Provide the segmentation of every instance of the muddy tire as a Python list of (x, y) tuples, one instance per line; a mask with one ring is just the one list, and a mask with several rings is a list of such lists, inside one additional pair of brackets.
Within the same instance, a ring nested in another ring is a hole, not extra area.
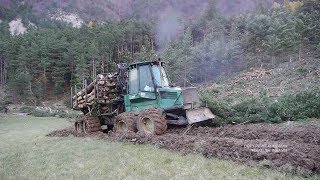
[(83, 126), (82, 124), (83, 129), (83, 133), (87, 134), (98, 131), (102, 131), (101, 126), (101, 125), (100, 121), (98, 117), (87, 116), (83, 122)]
[(135, 132), (137, 131), (136, 122), (136, 118), (134, 114), (133, 113), (125, 112), (120, 114), (116, 117), (114, 124), (114, 128), (113, 129), (116, 133), (120, 133)]
[(83, 133), (83, 122), (82, 121), (80, 122), (75, 122), (75, 131), (78, 133)]
[(160, 135), (164, 133), (166, 131), (167, 127), (166, 115), (164, 111), (161, 109), (149, 109), (140, 113), (138, 117), (137, 124), (138, 132), (143, 134), (146, 135)]

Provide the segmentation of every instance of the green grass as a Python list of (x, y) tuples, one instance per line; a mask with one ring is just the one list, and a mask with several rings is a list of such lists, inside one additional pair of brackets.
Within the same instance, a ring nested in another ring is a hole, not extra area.
[[(160, 149), (151, 145), (134, 145), (123, 143), (110, 142), (107, 140), (99, 140), (87, 138), (69, 137), (64, 138), (56, 137), (46, 137), (45, 135), (52, 130), (63, 128), (71, 124), (64, 119), (52, 118), (46, 118), (7, 116), (0, 115), (0, 179), (301, 179), (302, 177), (296, 176), (273, 170), (260, 167), (251, 167), (233, 162), (216, 159), (208, 159), (198, 155), (190, 155), (184, 156), (178, 153)], [(317, 179), (319, 176), (312, 178)]]

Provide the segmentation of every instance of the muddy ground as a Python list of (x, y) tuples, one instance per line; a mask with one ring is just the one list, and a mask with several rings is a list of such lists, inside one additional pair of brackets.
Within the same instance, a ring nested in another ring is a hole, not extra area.
[(101, 139), (106, 138), (113, 141), (124, 141), (136, 144), (152, 144), (159, 147), (180, 152), (184, 154), (199, 153), (207, 157), (214, 157), (241, 162), (251, 165), (256, 165), (270, 167), (286, 171), (294, 172), (303, 175), (320, 174), (320, 126), (306, 125), (295, 125), (292, 123), (286, 123), (284, 124), (260, 124), (238, 125), (230, 125), (222, 127), (187, 127), (183, 128), (179, 127), (170, 127), (164, 135), (159, 136), (145, 137), (134, 133), (124, 135), (116, 134), (111, 131), (107, 133), (98, 132), (88, 135), (78, 134), (74, 132), (72, 127), (51, 132), (48, 136), (60, 136), (64, 137), (70, 135), (83, 137), (87, 136)]

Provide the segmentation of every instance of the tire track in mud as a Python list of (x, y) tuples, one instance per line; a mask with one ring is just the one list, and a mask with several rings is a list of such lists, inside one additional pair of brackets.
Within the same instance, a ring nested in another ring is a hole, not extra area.
[[(116, 134), (111, 131), (107, 134), (100, 132), (91, 134), (86, 136), (94, 137), (101, 139), (106, 138), (112, 141), (126, 141), (135, 144), (152, 144), (159, 147), (187, 154), (194, 153), (201, 154), (207, 157), (215, 157), (245, 163), (251, 165), (258, 165), (275, 168), (306, 175), (320, 173), (320, 126), (300, 126), (272, 124), (250, 124), (248, 125), (229, 125), (222, 127), (192, 127), (191, 129), (185, 128), (169, 128), (166, 133), (160, 136), (143, 136), (137, 133), (123, 134)], [(52, 132), (48, 136), (66, 136), (70, 135), (79, 136), (85, 135), (75, 133), (72, 128)]]
[(249, 125), (229, 125), (222, 127), (213, 128), (209, 127), (195, 127), (185, 133), (185, 129), (177, 128), (169, 129), (168, 133), (178, 134), (199, 135), (199, 134), (204, 135), (208, 134), (209, 136), (222, 137), (231, 137), (241, 139), (246, 139), (250, 140), (259, 139), (264, 139), (276, 141), (283, 140), (290, 140), (302, 143), (310, 143), (320, 145), (320, 127), (314, 126), (300, 126), (286, 125), (264, 124), (253, 124)]

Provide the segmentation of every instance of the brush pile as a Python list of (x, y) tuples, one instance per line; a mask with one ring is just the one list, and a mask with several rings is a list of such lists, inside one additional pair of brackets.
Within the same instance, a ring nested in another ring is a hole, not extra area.
[(254, 71), (244, 73), (242, 74), (236, 79), (231, 82), (232, 84), (236, 84), (241, 82), (250, 81), (254, 79), (259, 79), (271, 74), (271, 71), (270, 70), (266, 70), (262, 68), (260, 68), (253, 70)]

